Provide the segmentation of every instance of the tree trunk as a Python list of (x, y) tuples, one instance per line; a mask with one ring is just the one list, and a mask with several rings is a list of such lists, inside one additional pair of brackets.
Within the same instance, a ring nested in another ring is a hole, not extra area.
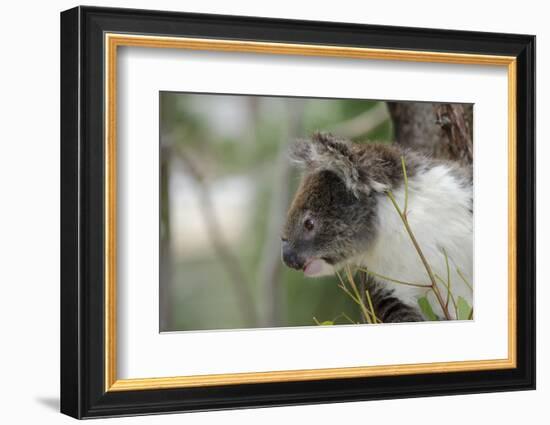
[(171, 226), (170, 203), (170, 164), (171, 156), (169, 153), (170, 150), (168, 146), (163, 146), (162, 149), (160, 169), (161, 192), (160, 219), (160, 275), (159, 296), (160, 300), (159, 317), (159, 323), (160, 331), (169, 331), (174, 327), (173, 312), (171, 301), (173, 298), (173, 256), (171, 246)]
[(402, 145), (424, 153), (436, 158), (454, 160), (466, 165), (471, 165), (473, 161), (473, 105), (465, 104), (425, 103), (414, 102), (406, 103), (388, 102), (388, 109), (392, 118), (396, 142)]

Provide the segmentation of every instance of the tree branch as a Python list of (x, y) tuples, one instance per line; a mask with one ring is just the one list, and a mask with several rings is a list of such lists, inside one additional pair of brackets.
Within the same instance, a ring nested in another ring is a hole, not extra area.
[(236, 294), (239, 307), (243, 317), (250, 326), (256, 325), (258, 321), (256, 310), (254, 306), (254, 301), (246, 275), (240, 265), (238, 258), (234, 256), (224, 240), (222, 229), (218, 221), (209, 191), (208, 186), (204, 183), (204, 178), (201, 172), (180, 148), (174, 148), (174, 151), (180, 160), (184, 163), (189, 174), (195, 181), (199, 187), (199, 200), (207, 229), (208, 235), (214, 249), (222, 264), (227, 271)]

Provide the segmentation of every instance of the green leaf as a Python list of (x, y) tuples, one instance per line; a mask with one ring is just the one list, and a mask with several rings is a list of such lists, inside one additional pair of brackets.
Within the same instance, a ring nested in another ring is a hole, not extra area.
[(427, 298), (428, 297), (422, 297), (418, 299), (418, 303), (421, 310), (424, 315), (431, 321), (437, 321), (438, 319), (437, 315), (434, 312)]
[(330, 326), (334, 325), (334, 321), (327, 320), (322, 322), (318, 322), (320, 321), (315, 317), (313, 317), (314, 322), (319, 326)]
[(471, 318), (472, 308), (467, 302), (464, 298), (459, 296), (457, 300), (458, 320), (468, 320)]

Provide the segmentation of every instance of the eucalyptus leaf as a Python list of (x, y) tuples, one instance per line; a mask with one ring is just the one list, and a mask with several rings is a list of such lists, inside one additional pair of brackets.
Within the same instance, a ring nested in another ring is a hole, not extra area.
[(472, 308), (464, 298), (459, 296), (457, 300), (458, 320), (469, 320), (471, 316), (472, 310)]
[(428, 297), (422, 297), (418, 299), (418, 301), (419, 307), (426, 318), (431, 321), (437, 321), (438, 319), (437, 315), (434, 312), (427, 298)]

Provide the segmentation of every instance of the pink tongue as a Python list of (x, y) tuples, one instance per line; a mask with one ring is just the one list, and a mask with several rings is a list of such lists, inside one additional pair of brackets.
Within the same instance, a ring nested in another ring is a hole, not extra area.
[(322, 269), (323, 262), (319, 259), (315, 259), (315, 260), (310, 261), (306, 266), (304, 270), (304, 275), (307, 276), (314, 276), (320, 273)]

